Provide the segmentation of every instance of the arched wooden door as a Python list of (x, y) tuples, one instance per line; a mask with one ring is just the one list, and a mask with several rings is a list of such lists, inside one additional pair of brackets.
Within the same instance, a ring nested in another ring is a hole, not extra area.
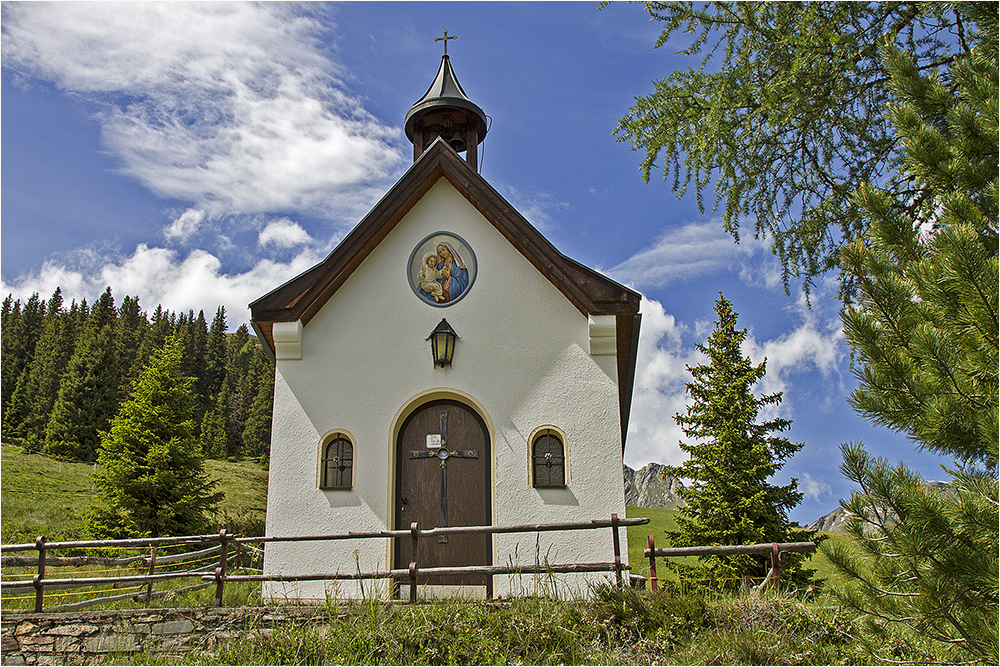
[[(396, 450), (396, 529), (407, 529), (416, 520), (423, 529), (441, 526), (492, 525), (490, 464), (491, 458), (489, 433), (483, 420), (470, 406), (454, 401), (434, 401), (421, 407), (406, 419), (399, 432)], [(492, 564), (492, 536), (488, 534), (448, 536), (445, 541), (438, 538), (423, 538), (419, 540), (418, 564), (419, 568)], [(426, 578), (418, 577), (418, 584), (449, 586), (486, 586), (488, 596), (492, 594), (492, 578), (486, 575), (457, 576)], [(394, 568), (407, 568), (411, 559), (411, 540), (396, 538)]]

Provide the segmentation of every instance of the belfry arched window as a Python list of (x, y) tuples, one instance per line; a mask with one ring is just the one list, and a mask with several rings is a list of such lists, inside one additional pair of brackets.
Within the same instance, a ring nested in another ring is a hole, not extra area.
[(532, 485), (537, 488), (560, 488), (566, 486), (566, 465), (565, 446), (560, 434), (552, 429), (543, 429), (536, 434), (532, 444)]
[(346, 434), (334, 433), (323, 441), (321, 453), (320, 484), (321, 489), (349, 489), (353, 488), (354, 448), (353, 444)]

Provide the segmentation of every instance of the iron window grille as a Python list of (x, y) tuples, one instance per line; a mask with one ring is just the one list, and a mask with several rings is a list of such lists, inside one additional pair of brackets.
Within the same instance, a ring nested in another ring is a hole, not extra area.
[(563, 443), (558, 436), (550, 430), (546, 430), (534, 440), (532, 451), (533, 467), (533, 486), (537, 488), (558, 488), (565, 487), (565, 456)]
[(352, 489), (353, 475), (353, 444), (344, 437), (337, 437), (326, 445), (322, 462), (323, 475), (321, 489)]

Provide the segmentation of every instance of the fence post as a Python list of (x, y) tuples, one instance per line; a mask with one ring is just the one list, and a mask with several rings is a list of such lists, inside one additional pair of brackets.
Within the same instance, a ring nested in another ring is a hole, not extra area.
[(225, 528), (222, 528), (219, 535), (220, 541), (220, 558), (219, 565), (215, 571), (216, 587), (215, 606), (222, 607), (222, 602), (227, 555), (227, 546), (226, 542), (227, 532)]
[(43, 581), (45, 574), (46, 552), (45, 544), (47, 539), (43, 536), (38, 536), (35, 543), (38, 554), (38, 560), (37, 573), (33, 578), (33, 585), (36, 591), (35, 608), (36, 613), (42, 613), (44, 588)]
[(658, 581), (655, 562), (655, 543), (654, 536), (650, 534), (647, 540), (647, 546), (650, 552), (649, 559), (649, 566), (651, 585), (651, 591), (655, 593), (658, 589)]
[[(154, 573), (157, 553), (157, 545), (152, 545), (151, 550), (150, 565), (148, 573), (151, 577)], [(145, 601), (147, 605), (151, 602), (153, 590), (153, 582), (151, 579), (147, 585), (146, 599)]]
[(779, 549), (777, 543), (772, 543), (771, 563), (772, 567), (771, 569), (774, 576), (773, 585), (777, 588), (777, 592), (780, 594), (781, 590), (780, 575), (780, 566)]
[(418, 522), (412, 522), (410, 527), (411, 537), (411, 561), (409, 565), (410, 595), (410, 604), (415, 603), (417, 598), (417, 590), (416, 577), (418, 550)]
[(613, 537), (614, 561), (617, 584), (620, 589), (623, 585), (622, 578), (622, 572), (620, 548), (620, 542), (618, 530), (618, 517), (617, 513), (612, 513), (611, 518)]

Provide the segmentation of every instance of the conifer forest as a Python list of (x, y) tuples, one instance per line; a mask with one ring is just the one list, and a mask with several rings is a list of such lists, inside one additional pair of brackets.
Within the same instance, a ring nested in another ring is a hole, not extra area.
[(274, 365), (244, 323), (229, 334), (225, 309), (220, 306), (209, 321), (204, 312), (174, 312), (157, 305), (151, 313), (141, 307), (137, 297), (126, 296), (117, 304), (109, 288), (90, 305), (87, 301), (66, 303), (59, 288), (46, 300), (36, 293), (23, 302), (8, 295), (2, 305), (2, 388), (2, 430), (4, 442), (70, 460), (95, 461), (105, 432), (122, 404), (130, 398), (136, 379), (172, 335), (182, 348), (181, 373), (193, 379), (194, 431), (205, 457), (230, 460), (251, 459), (265, 460), (269, 454)]

